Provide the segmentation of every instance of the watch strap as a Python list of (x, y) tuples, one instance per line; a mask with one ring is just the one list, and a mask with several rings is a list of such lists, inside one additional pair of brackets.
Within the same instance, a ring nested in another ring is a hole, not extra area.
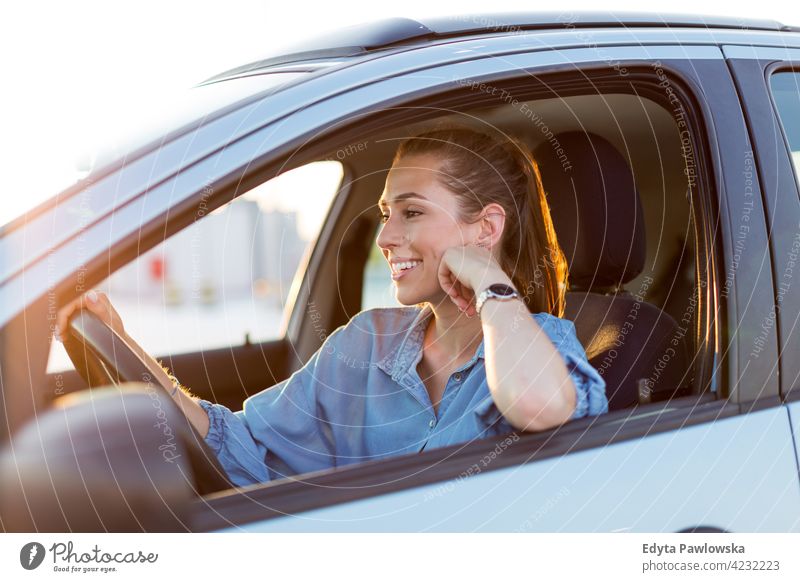
[[(482, 308), (486, 301), (490, 299), (495, 299), (503, 301), (506, 301), (520, 297), (517, 291), (511, 286), (503, 284), (495, 284), (488, 287), (478, 294), (476, 301), (476, 312), (479, 316)], [(500, 292), (499, 287), (503, 287), (502, 292)]]

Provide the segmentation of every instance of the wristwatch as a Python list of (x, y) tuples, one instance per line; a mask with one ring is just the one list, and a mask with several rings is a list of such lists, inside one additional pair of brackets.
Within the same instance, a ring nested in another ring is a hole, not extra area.
[(519, 295), (513, 287), (505, 284), (492, 284), (478, 295), (476, 301), (476, 312), (479, 316), (482, 307), (485, 302), (490, 299), (497, 299), (503, 301), (519, 298)]

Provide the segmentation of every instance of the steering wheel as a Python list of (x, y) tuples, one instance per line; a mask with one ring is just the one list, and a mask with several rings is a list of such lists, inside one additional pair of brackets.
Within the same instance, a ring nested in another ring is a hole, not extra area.
[(140, 382), (152, 386), (161, 391), (182, 422), (174, 423), (177, 427), (176, 433), (187, 449), (187, 454), (195, 479), (196, 490), (202, 495), (233, 487), (220, 463), (203, 438), (161, 385), (153, 381), (152, 374), (143, 360), (121, 335), (88, 310), (81, 309), (70, 319), (68, 337), (64, 339), (64, 346), (77, 371), (91, 388), (110, 384), (118, 385), (124, 382)]

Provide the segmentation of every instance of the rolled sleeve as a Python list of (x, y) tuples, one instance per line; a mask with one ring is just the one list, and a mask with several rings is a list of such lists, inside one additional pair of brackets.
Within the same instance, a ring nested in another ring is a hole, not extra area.
[(244, 486), (269, 480), (269, 475), (264, 461), (267, 450), (255, 440), (241, 417), (241, 413), (235, 413), (223, 405), (216, 404), (199, 398), (198, 403), (206, 412), (209, 418), (209, 431), (204, 440), (215, 454), (233, 484), (239, 486)]
[(198, 398), (198, 403), (207, 413), (209, 420), (209, 430), (204, 440), (216, 455), (232, 482), (239, 487), (335, 466), (335, 446), (325, 420), (317, 411), (318, 393), (325, 385), (325, 379), (331, 377), (332, 356), (336, 351), (335, 344), (343, 326), (331, 334), (306, 364), (289, 378), (248, 398), (244, 403), (243, 410), (234, 412), (222, 405)]
[(564, 359), (567, 369), (576, 389), (576, 407), (571, 419), (574, 419), (602, 414), (608, 412), (608, 403), (606, 393), (606, 382), (596, 369), (589, 362), (584, 348), (577, 337), (574, 323), (569, 320), (561, 319), (562, 333), (561, 341), (557, 344), (557, 349)]

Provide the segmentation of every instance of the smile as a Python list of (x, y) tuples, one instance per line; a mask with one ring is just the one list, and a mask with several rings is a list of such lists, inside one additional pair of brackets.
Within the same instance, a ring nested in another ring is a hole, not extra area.
[(406, 261), (408, 262), (396, 263), (391, 264), (392, 274), (392, 278), (395, 282), (401, 278), (411, 271), (412, 271), (420, 265), (422, 261)]

